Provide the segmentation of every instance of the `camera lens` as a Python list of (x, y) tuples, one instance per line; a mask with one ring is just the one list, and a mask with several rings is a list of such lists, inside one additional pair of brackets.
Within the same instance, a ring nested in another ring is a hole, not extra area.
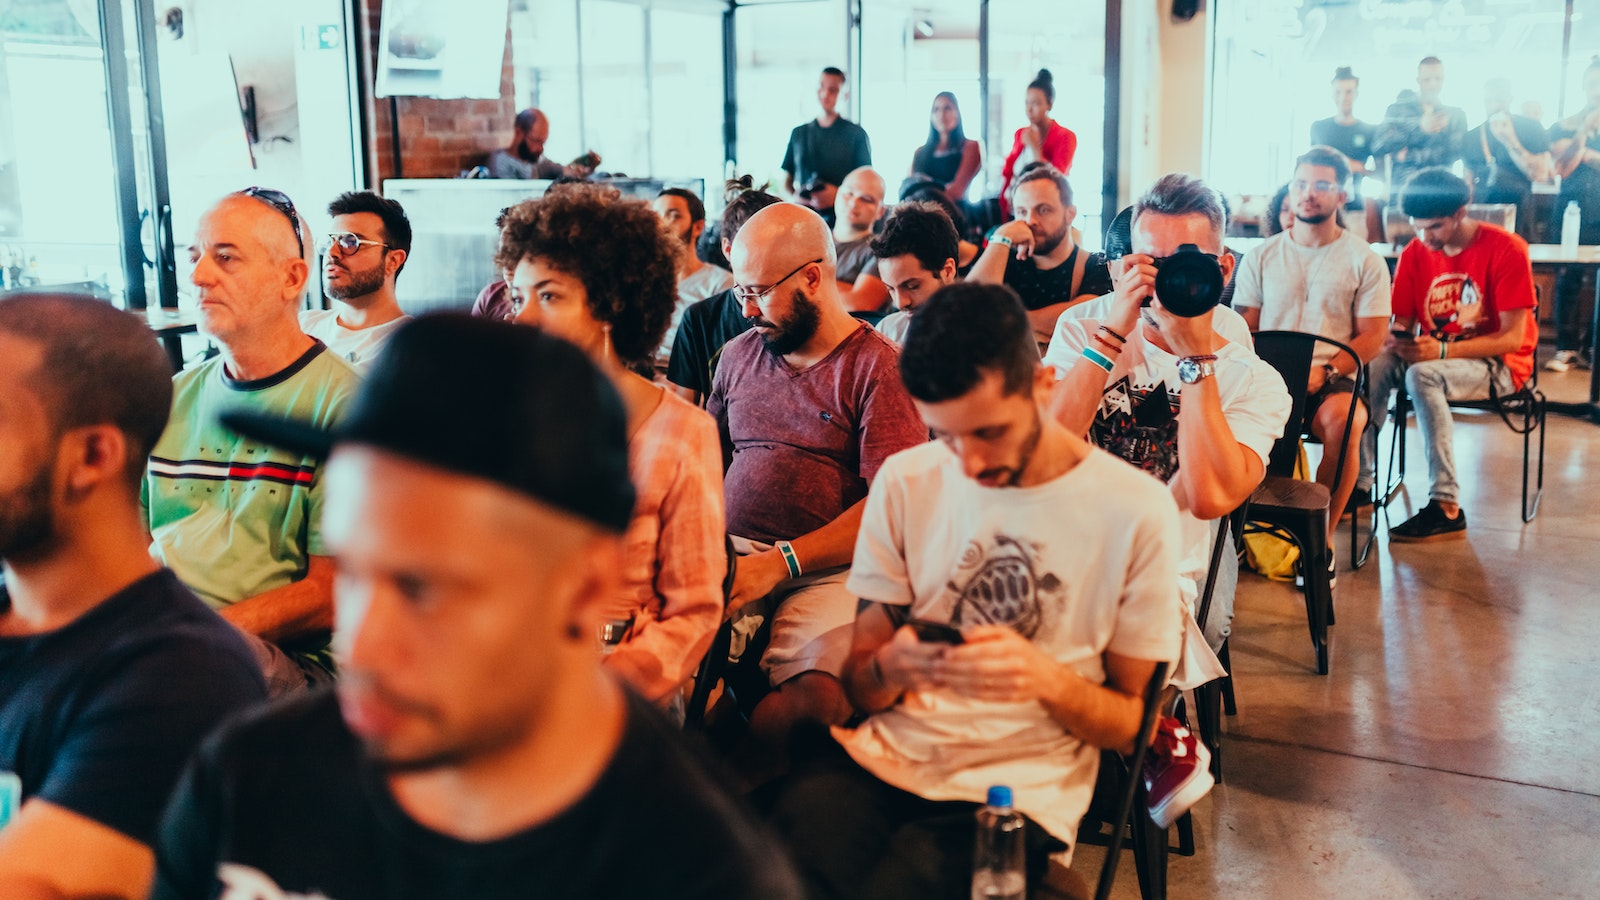
[(1201, 251), (1194, 244), (1183, 244), (1174, 255), (1158, 261), (1154, 287), (1156, 295), (1165, 309), (1179, 317), (1192, 318), (1203, 314), (1218, 304), (1224, 288), (1220, 266), (1214, 257)]

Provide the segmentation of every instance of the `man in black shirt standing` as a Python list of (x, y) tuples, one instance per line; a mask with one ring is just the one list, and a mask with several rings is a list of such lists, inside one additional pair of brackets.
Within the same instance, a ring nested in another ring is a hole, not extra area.
[(866, 132), (858, 125), (839, 115), (835, 108), (847, 79), (843, 71), (829, 66), (820, 74), (817, 97), (823, 111), (814, 119), (794, 128), (791, 133), (782, 165), (785, 174), (785, 189), (801, 203), (817, 211), (832, 226), (835, 217), (834, 208), (837, 190), (848, 174), (858, 168), (871, 165), (870, 145)]
[[(323, 534), (337, 566), (335, 647), (342, 664), (337, 690), (302, 695), (233, 724), (210, 739), (180, 784), (163, 824), (155, 898), (210, 898), (222, 887), (249, 896), (320, 896), (342, 900), (543, 897), (799, 898), (785, 854), (754, 825), (653, 711), (602, 668), (597, 636), (607, 600), (617, 592), (635, 493), (629, 478), (625, 409), (611, 381), (575, 347), (537, 331), (455, 314), (422, 317), (398, 330), (346, 418), (332, 433), (253, 414), (228, 418), (240, 432), (316, 454), (329, 452)], [(494, 393), (467, 390), (484, 382), (499, 386)]]
[(1375, 126), (1355, 118), (1352, 107), (1359, 93), (1359, 80), (1349, 66), (1337, 68), (1332, 84), (1334, 100), (1337, 112), (1335, 116), (1313, 122), (1310, 129), (1310, 144), (1315, 146), (1319, 145), (1333, 147), (1348, 158), (1351, 177), (1350, 195), (1345, 206), (1347, 227), (1355, 226), (1359, 222), (1358, 236), (1365, 237), (1366, 227), (1364, 216), (1355, 214), (1365, 209), (1360, 192), (1362, 178), (1369, 173)]
[(167, 359), (143, 322), (93, 298), (39, 294), (0, 299), (0, 555), (6, 583), (0, 590), (0, 896), (12, 900), (46, 897), (144, 898), (150, 884), (156, 827), (164, 803), (191, 752), (224, 717), (266, 697), (262, 676), (241, 636), (147, 554), (138, 498), (146, 458), (167, 421), (172, 389)]
[(1390, 157), (1389, 197), (1397, 197), (1411, 176), (1422, 169), (1433, 167), (1449, 167), (1462, 156), (1462, 143), (1467, 130), (1467, 118), (1462, 108), (1444, 105), (1440, 99), (1444, 78), (1444, 66), (1437, 57), (1429, 56), (1418, 62), (1416, 98), (1399, 100), (1387, 108), (1384, 120), (1379, 126), (1373, 140), (1373, 155)]
[(1110, 293), (1113, 289), (1105, 257), (1078, 248), (1070, 232), (1076, 215), (1071, 188), (1065, 176), (1048, 163), (1039, 162), (1025, 167), (1014, 183), (1011, 203), (1014, 219), (996, 229), (965, 280), (977, 283), (1006, 284), (1020, 295), (1041, 346), (1049, 343), (1060, 314), (1076, 302)]
[(1473, 202), (1487, 204), (1513, 204), (1516, 208), (1515, 231), (1526, 240), (1532, 241), (1532, 183), (1550, 181), (1553, 172), (1547, 135), (1538, 121), (1511, 112), (1512, 97), (1509, 79), (1495, 78), (1485, 84), (1485, 122), (1468, 132), (1463, 144), (1463, 161), (1473, 187)]

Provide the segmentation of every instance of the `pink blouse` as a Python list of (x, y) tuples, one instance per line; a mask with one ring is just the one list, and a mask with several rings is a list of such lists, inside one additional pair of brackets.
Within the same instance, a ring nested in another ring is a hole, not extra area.
[(635, 618), (630, 634), (604, 661), (645, 697), (657, 703), (666, 699), (694, 673), (720, 622), (724, 606), (722, 588), (726, 567), (721, 448), (716, 424), (706, 412), (664, 390), (661, 401), (629, 441), (630, 472), (638, 493), (635, 511), (625, 533), (624, 583), (620, 592), (603, 613), (606, 618)]

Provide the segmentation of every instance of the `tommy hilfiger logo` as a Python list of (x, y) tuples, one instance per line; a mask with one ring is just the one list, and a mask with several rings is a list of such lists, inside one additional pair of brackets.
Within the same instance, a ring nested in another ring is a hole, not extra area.
[(194, 479), (220, 481), (267, 481), (308, 488), (314, 480), (317, 468), (313, 465), (301, 465), (297, 466), (274, 462), (246, 463), (210, 460), (171, 460), (153, 456), (149, 459), (149, 471), (153, 476), (180, 479)]

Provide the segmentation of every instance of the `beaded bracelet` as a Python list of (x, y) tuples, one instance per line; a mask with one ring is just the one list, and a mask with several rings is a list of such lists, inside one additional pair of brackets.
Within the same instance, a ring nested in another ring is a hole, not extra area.
[(1119, 344), (1124, 345), (1127, 343), (1127, 338), (1107, 326), (1102, 324), (1098, 327), (1097, 332), (1103, 332), (1116, 340)]

